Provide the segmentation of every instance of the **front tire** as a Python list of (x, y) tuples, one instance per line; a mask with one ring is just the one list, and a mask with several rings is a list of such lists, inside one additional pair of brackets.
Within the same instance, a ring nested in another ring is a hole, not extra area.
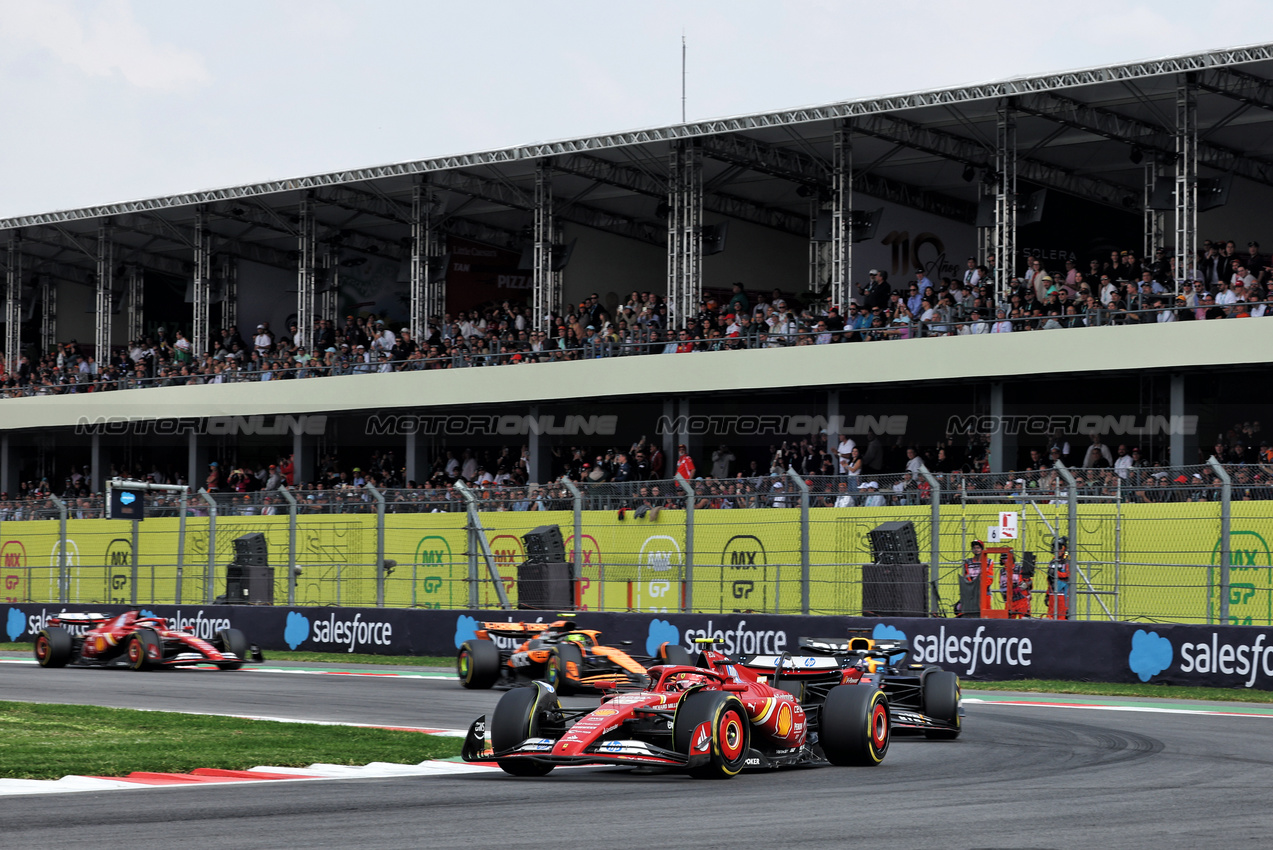
[(883, 761), (889, 745), (891, 730), (888, 702), (883, 692), (874, 687), (865, 685), (839, 685), (829, 691), (822, 707), (819, 732), (819, 742), (828, 761), (840, 766), (875, 766)]
[[(561, 710), (557, 698), (541, 686), (537, 684), (528, 688), (514, 688), (503, 695), (497, 705), (492, 716), (490, 730), (492, 750), (497, 753), (511, 749), (531, 737), (548, 737), (544, 733), (558, 731), (550, 728), (549, 712)], [(550, 772), (555, 765), (522, 758), (509, 759), (498, 759), (497, 763), (505, 772), (515, 776), (543, 776)]]
[(961, 731), (960, 702), (960, 688), (957, 674), (947, 671), (932, 672), (925, 678), (922, 698), (924, 714), (936, 720), (952, 724), (953, 728), (935, 729), (925, 729), (925, 736), (930, 739), (947, 740), (957, 739)]
[(219, 668), (225, 670), (236, 670), (241, 668), (242, 660), (246, 658), (249, 650), (249, 645), (245, 635), (240, 630), (228, 628), (218, 631), (216, 644), (221, 651), (233, 654), (240, 660), (239, 662), (223, 663)]
[(56, 626), (49, 626), (40, 632), (36, 639), (34, 646), (34, 655), (40, 666), (47, 668), (53, 668), (64, 667), (69, 661), (74, 651), (74, 638), (66, 629)]
[(709, 724), (710, 740), (707, 750), (709, 757), (707, 762), (688, 769), (691, 777), (701, 779), (726, 779), (737, 775), (743, 768), (749, 748), (750, 736), (750, 725), (745, 708), (737, 697), (720, 691), (697, 691), (686, 695), (680, 702), (674, 718), (673, 745), (676, 751), (690, 756), (703, 754), (700, 741), (694, 737), (696, 730), (704, 723)]
[(463, 643), (457, 654), (457, 673), (462, 687), (470, 689), (490, 689), (499, 678), (500, 668), (499, 650), (492, 641), (475, 639)]
[(142, 630), (135, 633), (129, 638), (126, 651), (129, 668), (138, 671), (150, 670), (154, 664), (162, 659), (162, 646), (157, 635), (152, 630)]

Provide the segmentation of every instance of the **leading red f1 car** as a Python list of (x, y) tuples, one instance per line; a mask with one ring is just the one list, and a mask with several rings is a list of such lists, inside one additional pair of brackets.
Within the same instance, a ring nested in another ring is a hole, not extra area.
[(223, 670), (238, 670), (244, 663), (263, 661), (260, 648), (250, 644), (240, 630), (229, 628), (219, 630), (211, 641), (204, 641), (190, 631), (174, 629), (166, 618), (142, 615), (136, 610), (117, 615), (94, 613), (62, 613), (50, 619), (48, 625), (37, 635), (34, 646), (35, 658), (42, 667), (85, 666), (124, 666), (137, 670), (211, 664)]
[[(874, 685), (845, 684), (816, 691), (803, 700), (759, 680), (756, 672), (709, 648), (701, 652), (696, 665), (660, 665), (649, 668), (652, 685), (643, 691), (610, 693), (596, 709), (563, 709), (554, 688), (541, 680), (505, 693), (489, 719), (484, 715), (472, 723), (461, 750), (464, 761), (496, 761), (505, 772), (520, 776), (543, 776), (559, 765), (628, 765), (685, 770), (695, 778), (728, 778), (743, 770), (813, 764), (878, 766), (888, 750), (891, 726), (887, 695)], [(844, 671), (845, 682), (856, 681), (856, 671)]]

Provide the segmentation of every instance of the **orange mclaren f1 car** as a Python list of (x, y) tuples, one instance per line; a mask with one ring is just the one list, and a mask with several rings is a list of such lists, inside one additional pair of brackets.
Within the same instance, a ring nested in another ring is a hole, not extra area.
[(647, 665), (653, 663), (689, 663), (689, 654), (681, 647), (665, 643), (654, 658), (635, 658), (624, 650), (603, 645), (598, 630), (578, 628), (574, 621), (561, 620), (550, 623), (500, 622), (481, 622), (474, 638), (463, 643), (457, 652), (457, 675), (464, 688), (483, 689), (498, 685), (515, 686), (538, 680), (547, 681), (558, 694), (595, 693), (594, 683), (600, 681), (612, 683), (618, 680), (637, 685), (647, 684)]

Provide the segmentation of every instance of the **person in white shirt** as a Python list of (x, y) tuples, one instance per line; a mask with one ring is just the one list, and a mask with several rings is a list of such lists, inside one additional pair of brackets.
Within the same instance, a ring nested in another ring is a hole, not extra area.
[(1237, 300), (1237, 296), (1231, 289), (1228, 282), (1222, 279), (1218, 283), (1219, 291), (1215, 294), (1214, 301), (1217, 306), (1232, 306)]
[(1012, 324), (1006, 317), (1005, 310), (999, 309), (996, 314), (997, 319), (991, 328), (990, 333), (1009, 333), (1013, 331)]
[(864, 503), (865, 507), (881, 507), (885, 506), (885, 499), (883, 495), (879, 493), (879, 483), (874, 481), (869, 481), (860, 486), (867, 494)]
[(852, 452), (856, 445), (855, 441), (846, 435), (843, 439), (838, 442), (836, 452), (839, 459), (839, 469), (841, 474), (848, 474), (851, 460)]
[(964, 289), (970, 291), (979, 285), (981, 277), (980, 271), (977, 269), (976, 257), (969, 257), (966, 262), (966, 269), (963, 276)]
[(257, 332), (253, 340), (254, 349), (263, 356), (269, 351), (273, 344), (273, 340), (266, 327), (265, 324), (258, 324), (257, 328)]
[(1120, 478), (1126, 480), (1128, 477), (1128, 470), (1134, 466), (1134, 460), (1125, 444), (1119, 444), (1117, 451), (1118, 453), (1113, 465), (1116, 473)]

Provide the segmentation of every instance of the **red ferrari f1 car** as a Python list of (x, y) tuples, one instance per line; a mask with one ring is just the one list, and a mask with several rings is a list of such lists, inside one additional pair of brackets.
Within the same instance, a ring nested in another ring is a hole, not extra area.
[(48, 626), (37, 635), (34, 650), (36, 660), (42, 667), (85, 666), (124, 666), (137, 670), (210, 664), (224, 670), (238, 670), (244, 663), (263, 661), (260, 648), (249, 644), (242, 632), (236, 629), (221, 629), (211, 641), (204, 641), (188, 630), (175, 630), (164, 617), (142, 616), (138, 611), (129, 611), (119, 615), (92, 613), (63, 613), (50, 619)]
[(774, 768), (806, 764), (879, 765), (888, 750), (891, 727), (887, 695), (876, 686), (855, 684), (857, 671), (845, 670), (844, 684), (812, 692), (803, 700), (759, 680), (756, 671), (734, 663), (726, 656), (708, 647), (701, 652), (696, 665), (661, 665), (648, 669), (653, 685), (642, 691), (609, 694), (597, 709), (563, 709), (552, 686), (540, 681), (505, 693), (489, 719), (483, 715), (472, 724), (462, 747), (465, 761), (496, 761), (505, 772), (520, 776), (541, 776), (559, 765), (627, 765), (685, 770), (695, 778), (728, 778), (745, 769)]

